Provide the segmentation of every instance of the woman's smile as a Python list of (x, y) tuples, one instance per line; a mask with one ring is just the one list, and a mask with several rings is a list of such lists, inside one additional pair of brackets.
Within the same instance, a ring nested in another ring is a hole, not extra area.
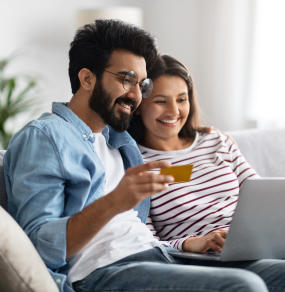
[(178, 119), (157, 119), (157, 121), (161, 123), (163, 125), (169, 127), (173, 127), (177, 125)]

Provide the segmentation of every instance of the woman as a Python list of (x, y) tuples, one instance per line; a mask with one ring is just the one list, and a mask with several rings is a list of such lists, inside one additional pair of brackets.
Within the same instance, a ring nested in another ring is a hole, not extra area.
[(199, 116), (199, 109), (190, 73), (185, 66), (173, 57), (165, 55), (159, 56), (149, 76), (154, 81), (154, 88), (151, 96), (143, 100), (133, 119), (129, 129), (130, 133), (138, 143), (145, 162), (153, 160), (168, 160), (174, 165), (193, 164), (193, 170), (190, 182), (169, 184), (169, 189), (152, 196), (150, 213), (148, 225), (155, 235), (164, 241), (168, 241), (171, 246), (185, 251), (200, 252), (205, 252), (209, 250), (221, 251), (236, 205), (240, 187), (244, 180), (256, 176), (256, 172), (250, 167), (234, 142), (227, 136), (217, 130), (201, 127)]

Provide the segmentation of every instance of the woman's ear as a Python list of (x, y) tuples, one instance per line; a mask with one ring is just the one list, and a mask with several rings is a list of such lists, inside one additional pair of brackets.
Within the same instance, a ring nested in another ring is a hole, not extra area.
[(82, 68), (78, 73), (78, 77), (80, 82), (80, 87), (81, 87), (87, 91), (93, 91), (94, 88), (96, 83), (96, 75), (90, 71), (90, 70), (86, 68)]

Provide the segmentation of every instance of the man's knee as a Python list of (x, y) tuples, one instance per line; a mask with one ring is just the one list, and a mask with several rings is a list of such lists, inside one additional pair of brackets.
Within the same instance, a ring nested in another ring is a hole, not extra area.
[(232, 272), (229, 276), (230, 284), (233, 292), (234, 291), (238, 291), (243, 292), (243, 291), (250, 292), (259, 292), (268, 291), (268, 290), (265, 283), (262, 279), (261, 277), (250, 271), (234, 269), (235, 270), (231, 270)]

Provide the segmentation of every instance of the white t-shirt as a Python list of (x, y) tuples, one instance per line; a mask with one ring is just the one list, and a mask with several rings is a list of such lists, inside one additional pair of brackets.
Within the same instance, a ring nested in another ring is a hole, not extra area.
[[(71, 267), (68, 273), (68, 278), (71, 283), (83, 279), (94, 270), (112, 263), (135, 253), (149, 249), (160, 244), (158, 240), (154, 238), (150, 230), (141, 221), (137, 216), (137, 211), (130, 210), (119, 214), (112, 218), (93, 238), (87, 245), (71, 258), (70, 265)], [(118, 149), (108, 149), (104, 136), (100, 133), (96, 133), (94, 145), (97, 153), (104, 167), (106, 175), (105, 186), (105, 194), (107, 194), (115, 188), (120, 181), (124, 174), (124, 167), (121, 155)]]

